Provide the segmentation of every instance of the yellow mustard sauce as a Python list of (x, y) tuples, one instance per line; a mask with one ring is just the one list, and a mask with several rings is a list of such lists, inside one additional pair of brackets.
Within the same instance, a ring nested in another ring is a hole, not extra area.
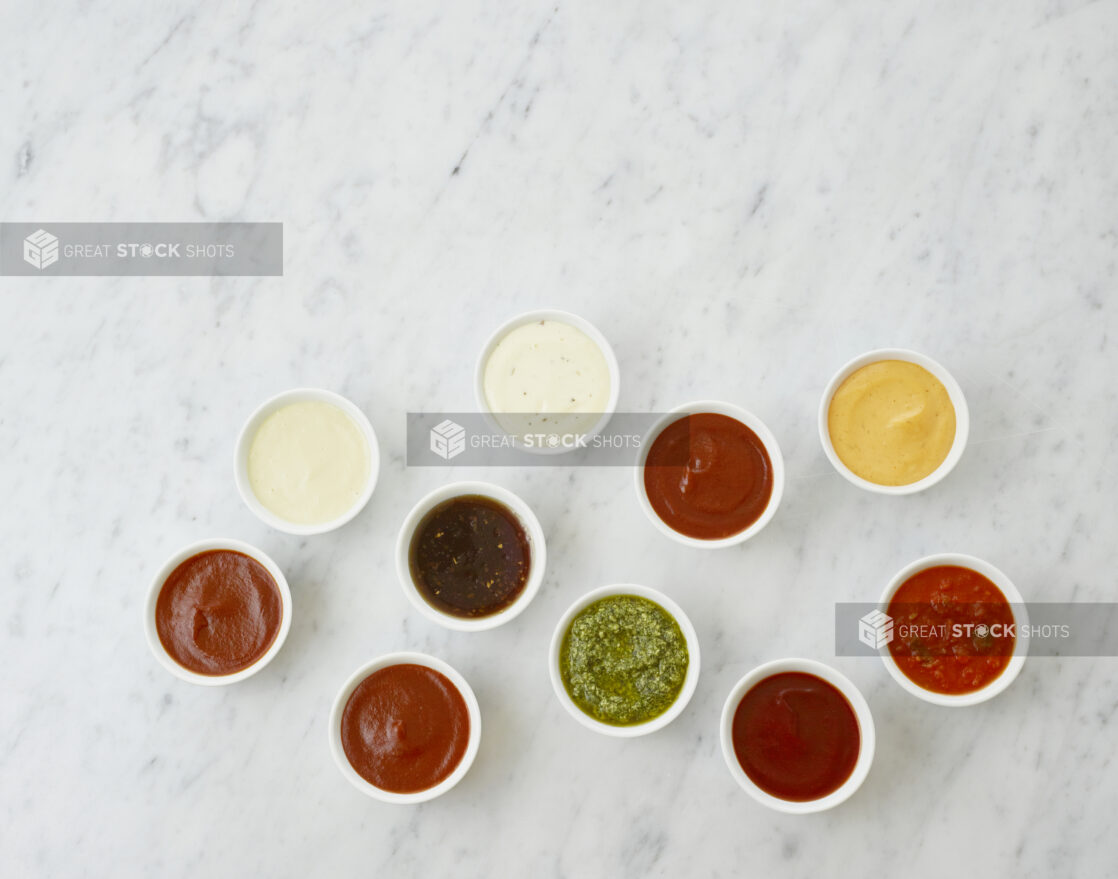
[(833, 395), (828, 410), (828, 430), (835, 452), (848, 469), (861, 478), (879, 485), (898, 486), (914, 483), (934, 472), (947, 457), (955, 438), (956, 414), (946, 388), (933, 374), (917, 364), (898, 360), (883, 360), (862, 367), (846, 378)]

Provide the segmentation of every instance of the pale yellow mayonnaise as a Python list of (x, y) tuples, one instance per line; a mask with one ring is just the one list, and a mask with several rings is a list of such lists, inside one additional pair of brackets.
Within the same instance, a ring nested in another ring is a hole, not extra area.
[(559, 321), (545, 320), (522, 325), (510, 331), (499, 341), (486, 361), (484, 369), (484, 391), (487, 404), (493, 413), (602, 413), (608, 406), (611, 388), (611, 375), (605, 356), (596, 342), (579, 329)]
[(280, 518), (295, 524), (320, 524), (337, 519), (355, 506), (368, 484), (370, 476), (370, 453), (366, 437), (348, 414), (336, 406), (322, 401), (302, 401), (282, 407), (266, 418), (257, 430), (249, 449), (247, 467), (250, 487), (263, 506)]
[(955, 409), (942, 382), (921, 366), (907, 361), (883, 360), (862, 367), (846, 378), (833, 395), (828, 412), (828, 430), (833, 447), (840, 460), (857, 476), (879, 485), (896, 486), (917, 482), (935, 471), (946, 458), (954, 442), (956, 427)]

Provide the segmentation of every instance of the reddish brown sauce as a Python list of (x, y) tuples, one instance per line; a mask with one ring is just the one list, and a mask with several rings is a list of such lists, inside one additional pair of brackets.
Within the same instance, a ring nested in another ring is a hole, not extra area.
[(429, 789), (446, 779), (460, 763), (465, 753), (470, 733), (469, 713), (463, 696), (447, 677), (431, 668), (415, 664), (398, 664), (375, 671), (358, 684), (346, 703), (341, 720), (341, 739), (346, 758), (361, 777), (377, 787), (393, 793), (413, 793)]
[(771, 498), (773, 487), (772, 464), (763, 443), (753, 430), (733, 418), (713, 412), (685, 416), (670, 424), (658, 435), (649, 450), (644, 470), (644, 483), (647, 496), (657, 515), (673, 530), (696, 539), (720, 539), (740, 533), (760, 518)]
[(283, 614), (281, 594), (275, 580), (263, 565), (245, 554), (230, 550), (211, 550), (189, 557), (171, 572), (161, 588), (155, 608), (156, 627), (161, 643), (171, 657), (184, 668), (199, 674), (216, 676), (232, 674), (251, 666), (267, 652), (279, 632)]
[(1003, 673), (1009, 662), (1016, 644), (1015, 620), (1011, 606), (997, 585), (978, 572), (966, 567), (945, 565), (926, 569), (915, 574), (898, 587), (891, 600), (887, 612), (894, 622), (894, 637), (887, 648), (903, 673), (920, 687), (935, 692), (954, 695), (973, 692), (986, 686)]
[(821, 798), (834, 792), (850, 777), (860, 752), (860, 733), (853, 709), (839, 690), (819, 677), (807, 673), (790, 672), (774, 674), (760, 681), (745, 694), (734, 713), (732, 738), (735, 754), (746, 775), (760, 788), (775, 797), (792, 801), (807, 801)]

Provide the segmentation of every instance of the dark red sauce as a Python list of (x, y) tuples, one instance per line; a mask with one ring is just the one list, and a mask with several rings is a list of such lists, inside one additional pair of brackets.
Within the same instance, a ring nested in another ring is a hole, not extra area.
[(245, 554), (230, 550), (213, 550), (200, 553), (185, 560), (165, 579), (156, 602), (155, 619), (159, 639), (169, 655), (184, 668), (199, 674), (216, 676), (232, 674), (251, 666), (267, 652), (279, 632), (283, 615), (282, 598), (275, 580), (263, 565)]
[(754, 431), (734, 418), (714, 413), (700, 413), (684, 416), (668, 425), (655, 439), (648, 453), (643, 474), (646, 494), (657, 515), (673, 530), (696, 539), (720, 539), (740, 533), (759, 519), (768, 505), (773, 489), (772, 464), (764, 444)]
[(777, 673), (760, 681), (745, 694), (734, 713), (732, 739), (736, 757), (746, 775), (760, 788), (776, 798), (793, 801), (810, 801), (829, 795), (843, 785), (852, 773), (860, 752), (861, 738), (856, 716), (848, 701), (838, 689), (815, 675), (797, 672)]
[(467, 705), (461, 693), (448, 678), (436, 670), (416, 664), (398, 664), (375, 671), (359, 684), (348, 699), (341, 720), (341, 738), (345, 756), (360, 776), (377, 787), (395, 793), (414, 793), (434, 787), (448, 777), (463, 759), (469, 739), (470, 723)]

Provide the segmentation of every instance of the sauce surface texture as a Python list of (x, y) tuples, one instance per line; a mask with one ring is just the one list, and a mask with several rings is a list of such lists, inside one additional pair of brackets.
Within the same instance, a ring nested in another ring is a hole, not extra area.
[(530, 572), (531, 554), (527, 536), (516, 514), (498, 501), (482, 496), (471, 495), (452, 498), (431, 509), (417, 526), (409, 548), (409, 562), (412, 579), (423, 598), (439, 611), (460, 617), (485, 617), (501, 611), (513, 603), (524, 590)]
[(246, 555), (232, 550), (211, 550), (192, 556), (176, 567), (164, 582), (156, 601), (155, 618), (158, 636), (167, 653), (181, 666), (198, 674), (216, 676), (232, 674), (251, 666), (268, 651), (280, 630), (283, 612), (281, 595), (275, 580), (263, 565)]
[(267, 417), (258, 428), (249, 448), (247, 467), (250, 486), (260, 503), (278, 517), (295, 524), (322, 524), (341, 517), (358, 502), (370, 479), (371, 464), (368, 442), (359, 427), (345, 411), (327, 402), (309, 400), (284, 406)]
[(493, 413), (600, 413), (607, 406), (611, 389), (611, 378), (608, 363), (598, 344), (581, 330), (562, 322), (545, 319), (515, 327), (500, 339), (486, 360), (483, 379), (486, 402)]
[(341, 718), (341, 737), (343, 750), (349, 762), (362, 778), (379, 788), (395, 793), (415, 793), (435, 786), (451, 775), (465, 754), (470, 734), (470, 721), (467, 705), (461, 693), (447, 677), (434, 669), (415, 664), (399, 664), (377, 670), (361, 681), (348, 699)]
[(791, 801), (815, 800), (833, 793), (851, 776), (860, 752), (861, 738), (855, 713), (843, 694), (831, 684), (814, 675), (796, 672), (774, 674), (760, 681), (745, 694), (735, 712), (732, 728), (732, 741), (736, 757), (746, 775), (760, 788), (774, 797)]
[(574, 703), (586, 714), (604, 723), (625, 726), (647, 722), (665, 712), (677, 699), (683, 686), (689, 662), (686, 640), (675, 618), (655, 602), (636, 595), (617, 595), (603, 598), (587, 606), (574, 617), (561, 644), (559, 663), (563, 684)]
[(886, 612), (894, 620), (894, 637), (887, 647), (900, 670), (918, 686), (937, 693), (958, 694), (973, 692), (987, 686), (1006, 669), (1016, 643), (1012, 608), (997, 585), (978, 572), (962, 566), (937, 566), (917, 573), (903, 583), (895, 593)]
[(879, 485), (896, 486), (914, 483), (934, 472), (945, 460), (955, 439), (956, 412), (943, 383), (921, 366), (906, 361), (884, 360), (864, 366), (847, 377), (835, 392), (828, 409), (828, 431), (834, 450), (845, 466), (857, 476)]
[(700, 413), (685, 416), (671, 423), (657, 436), (648, 452), (643, 475), (646, 494), (656, 514), (673, 530), (696, 539), (720, 539), (740, 533), (760, 518), (768, 504), (773, 490), (772, 464), (764, 445), (754, 431), (735, 419), (716, 413)]

